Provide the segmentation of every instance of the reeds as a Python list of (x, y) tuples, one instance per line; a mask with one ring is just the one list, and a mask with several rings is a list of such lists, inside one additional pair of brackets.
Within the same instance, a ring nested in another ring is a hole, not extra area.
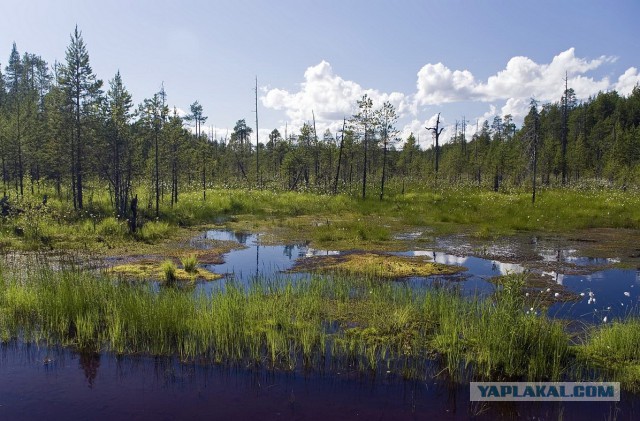
[(190, 255), (181, 259), (181, 262), (185, 271), (191, 274), (196, 272), (197, 270), (198, 261), (196, 256), (194, 255), (196, 254), (190, 254)]
[(161, 272), (162, 272), (164, 276), (164, 280), (169, 283), (175, 282), (177, 280), (176, 273), (176, 265), (171, 260), (167, 259), (161, 265)]
[[(258, 364), (287, 369), (304, 366), (321, 370), (329, 364), (333, 367), (358, 367), (364, 370), (394, 370), (406, 376), (425, 377), (426, 367), (438, 363), (440, 372), (460, 381), (471, 378), (491, 380), (501, 379), (552, 380), (592, 378), (590, 367), (598, 367), (612, 355), (621, 364), (638, 365), (638, 319), (588, 331), (586, 345), (574, 345), (562, 322), (550, 319), (538, 312), (526, 314), (518, 286), (522, 278), (512, 277), (513, 289), (508, 284), (489, 298), (465, 298), (446, 288), (415, 290), (404, 284), (343, 277), (315, 277), (299, 281), (258, 279), (248, 288), (230, 282), (208, 295), (139, 283), (116, 281), (103, 275), (75, 270), (54, 271), (41, 267), (23, 273), (5, 268), (0, 269), (0, 341), (16, 338), (118, 353), (147, 353), (157, 355), (177, 355), (184, 359), (201, 359), (230, 364)], [(627, 376), (622, 381), (632, 385), (634, 380)]]

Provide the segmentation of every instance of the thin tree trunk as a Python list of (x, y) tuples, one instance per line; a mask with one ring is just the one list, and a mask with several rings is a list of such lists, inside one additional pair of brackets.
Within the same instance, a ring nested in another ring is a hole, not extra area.
[(159, 160), (158, 137), (158, 130), (154, 128), (155, 132), (155, 189), (155, 213), (157, 218), (159, 215), (159, 207), (160, 194), (159, 171)]
[(368, 138), (367, 134), (368, 130), (367, 126), (365, 123), (364, 130), (364, 159), (363, 169), (362, 192), (362, 198), (366, 200), (366, 188), (367, 168), (367, 156), (368, 142)]
[(384, 195), (384, 190), (386, 173), (387, 151), (387, 140), (385, 135), (385, 139), (383, 145), (383, 166), (382, 171), (381, 188), (380, 199), (382, 202)]
[(339, 154), (338, 158), (336, 174), (333, 189), (333, 194), (336, 195), (337, 191), (340, 169), (342, 159), (344, 140), (344, 132), (346, 123), (346, 119), (347, 118), (343, 119), (343, 126), (339, 149)]

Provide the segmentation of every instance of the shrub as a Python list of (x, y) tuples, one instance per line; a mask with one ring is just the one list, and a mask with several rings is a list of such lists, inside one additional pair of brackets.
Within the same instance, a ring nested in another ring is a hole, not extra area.
[(106, 236), (119, 237), (125, 234), (127, 230), (125, 224), (122, 222), (117, 220), (116, 218), (110, 217), (111, 218), (106, 218), (99, 222), (96, 227), (96, 233), (100, 235)]
[(145, 224), (140, 231), (140, 238), (146, 241), (153, 242), (161, 239), (166, 238), (170, 235), (171, 231), (171, 227), (168, 223), (159, 221), (153, 221)]
[(166, 260), (161, 264), (161, 269), (167, 282), (172, 282), (176, 281), (176, 267), (172, 260)]
[(181, 260), (182, 266), (183, 264), (184, 270), (188, 273), (195, 273), (197, 270), (196, 265), (197, 267), (198, 262), (196, 256), (193, 254), (189, 255), (189, 256), (182, 259)]

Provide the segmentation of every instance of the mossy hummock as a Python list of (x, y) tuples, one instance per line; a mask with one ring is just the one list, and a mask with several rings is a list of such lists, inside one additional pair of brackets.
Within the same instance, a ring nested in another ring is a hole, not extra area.
[(317, 256), (304, 259), (295, 265), (292, 271), (297, 272), (307, 271), (322, 272), (339, 272), (357, 276), (376, 276), (384, 278), (423, 277), (438, 275), (451, 275), (467, 270), (464, 267), (435, 263), (424, 257), (415, 257), (401, 256), (385, 253), (361, 252), (351, 252), (335, 256)]

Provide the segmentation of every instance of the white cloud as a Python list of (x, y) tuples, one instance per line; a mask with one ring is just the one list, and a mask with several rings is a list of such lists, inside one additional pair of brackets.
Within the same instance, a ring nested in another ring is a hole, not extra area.
[(173, 115), (174, 110), (175, 111), (179, 117), (183, 118), (188, 115), (188, 112), (181, 108), (176, 106), (173, 106), (170, 110), (171, 115)]
[[(435, 127), (438, 116), (439, 114), (435, 113), (427, 119), (423, 121), (417, 119), (413, 119), (400, 130), (400, 146), (404, 143), (410, 134), (413, 133), (417, 140), (417, 142), (423, 149), (427, 149), (435, 145), (435, 139), (432, 131), (426, 129), (429, 127)], [(441, 113), (439, 127), (443, 129), (438, 140), (442, 144), (447, 143), (453, 136), (455, 132), (454, 125), (448, 123), (445, 117)]]
[(341, 121), (346, 116), (347, 118), (354, 114), (357, 100), (366, 94), (373, 100), (375, 106), (379, 106), (385, 101), (391, 102), (401, 114), (409, 111), (412, 105), (406, 100), (406, 96), (400, 92), (384, 93), (374, 89), (366, 89), (353, 81), (346, 80), (335, 74), (330, 64), (326, 60), (316, 65), (308, 68), (304, 74), (304, 81), (300, 86), (300, 90), (294, 93), (281, 89), (276, 88), (268, 90), (261, 98), (262, 103), (265, 107), (277, 110), (284, 110), (293, 126), (299, 126), (312, 119), (312, 110), (315, 115), (318, 130), (331, 126), (335, 127), (337, 121)]
[(416, 100), (419, 105), (436, 104), (459, 101), (467, 99), (473, 96), (473, 91), (477, 85), (472, 74), (468, 70), (460, 71), (458, 70), (452, 71), (441, 63), (434, 64), (428, 64), (422, 67), (417, 75), (417, 89)]
[[(415, 92), (395, 92), (387, 93), (374, 89), (366, 89), (355, 81), (347, 80), (336, 74), (328, 62), (323, 61), (306, 69), (303, 81), (295, 92), (277, 88), (263, 88), (262, 104), (267, 108), (285, 111), (289, 125), (289, 133), (296, 133), (304, 122), (310, 122), (313, 109), (319, 135), (328, 127), (334, 134), (341, 129), (343, 117), (354, 115), (357, 101), (366, 93), (377, 107), (388, 100), (396, 107), (400, 116), (401, 137), (404, 141), (412, 131), (423, 147), (433, 143), (431, 134), (424, 127), (435, 123), (435, 114), (423, 121), (419, 117), (430, 106), (438, 105), (438, 112), (444, 104), (467, 102), (487, 103), (490, 109), (477, 119), (481, 121), (492, 120), (494, 116), (512, 114), (515, 124), (520, 124), (528, 112), (530, 99), (534, 98), (541, 103), (559, 101), (563, 93), (565, 76), (580, 101), (600, 92), (615, 89), (622, 95), (628, 95), (640, 80), (640, 73), (636, 67), (630, 68), (613, 83), (607, 77), (595, 78), (588, 73), (616, 61), (615, 57), (603, 56), (593, 59), (577, 57), (574, 48), (570, 48), (553, 57), (548, 63), (538, 63), (528, 57), (518, 56), (511, 58), (503, 69), (483, 80), (478, 80), (470, 70), (451, 69), (442, 63), (424, 65), (417, 73)], [(441, 137), (444, 143), (453, 136), (454, 124), (447, 124), (443, 112), (440, 122), (446, 127)], [(469, 127), (466, 134), (470, 139), (475, 127)]]
[(578, 98), (585, 98), (611, 86), (607, 77), (597, 80), (584, 74), (599, 67), (603, 64), (615, 61), (615, 58), (605, 56), (592, 60), (576, 57), (574, 48), (570, 48), (554, 57), (549, 64), (539, 64), (524, 56), (518, 56), (511, 58), (504, 69), (491, 76), (484, 82), (478, 82), (470, 71), (451, 70), (441, 63), (425, 65), (418, 73), (416, 101), (419, 105), (430, 105), (469, 100), (488, 102), (513, 99), (535, 98), (544, 102), (558, 100), (561, 96), (564, 89), (563, 80), (567, 74), (570, 85), (575, 91)]
[(625, 73), (619, 77), (617, 82), (615, 85), (615, 90), (622, 95), (627, 95), (631, 94), (634, 87), (640, 84), (640, 74), (637, 68), (633, 67), (627, 69)]
[[(510, 114), (515, 121), (522, 121), (529, 111), (530, 105), (530, 98), (509, 98), (501, 109), (500, 116), (504, 116)], [(492, 113), (492, 117), (496, 115), (494, 107), (494, 112)]]

